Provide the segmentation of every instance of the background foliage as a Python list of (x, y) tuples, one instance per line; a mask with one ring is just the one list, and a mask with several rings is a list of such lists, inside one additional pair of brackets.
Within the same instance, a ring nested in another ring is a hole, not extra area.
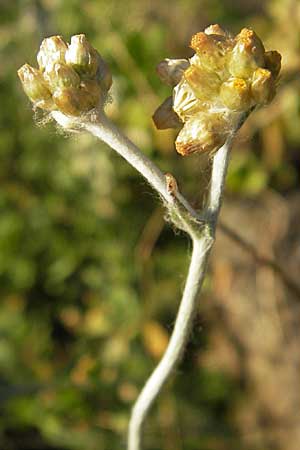
[[(300, 257), (299, 217), (300, 117), (300, 4), (295, 0), (246, 1), (216, 0), (141, 1), (67, 0), (1, 0), (0, 77), (0, 147), (1, 207), (0, 230), (0, 448), (4, 450), (116, 450), (125, 447), (126, 429), (130, 408), (145, 380), (163, 353), (172, 329), (188, 262), (188, 241), (164, 224), (163, 212), (151, 190), (137, 174), (105, 146), (86, 135), (65, 136), (52, 125), (40, 127), (33, 121), (31, 109), (16, 78), (16, 70), (25, 62), (35, 65), (34, 56), (43, 37), (60, 33), (67, 39), (73, 34), (84, 32), (109, 63), (114, 74), (113, 101), (107, 108), (109, 114), (138, 145), (164, 170), (174, 173), (186, 194), (199, 206), (208, 179), (206, 158), (194, 156), (184, 159), (174, 152), (174, 131), (156, 132), (151, 120), (152, 112), (169, 93), (155, 75), (155, 65), (165, 57), (186, 57), (192, 54), (187, 45), (191, 35), (211, 23), (218, 23), (234, 32), (245, 26), (252, 26), (271, 49), (278, 49), (283, 55), (283, 69), (277, 99), (269, 106), (254, 113), (240, 133), (233, 152), (223, 219), (267, 254), (278, 259), (295, 279), (299, 279)], [(145, 431), (146, 449), (154, 450), (297, 450), (300, 441), (299, 400), (299, 299), (293, 297), (272, 271), (254, 264), (251, 258), (220, 232), (190, 343), (180, 368), (155, 406)]]

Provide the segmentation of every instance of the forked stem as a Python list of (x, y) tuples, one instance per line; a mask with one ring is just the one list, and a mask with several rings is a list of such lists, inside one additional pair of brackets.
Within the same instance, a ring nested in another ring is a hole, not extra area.
[(173, 332), (170, 339), (167, 349), (158, 365), (149, 377), (133, 408), (129, 426), (128, 443), (128, 450), (141, 450), (142, 432), (143, 424), (154, 401), (157, 397), (163, 386), (178, 365), (185, 349), (193, 323), (198, 304), (198, 296), (205, 276), (208, 258), (213, 244), (217, 220), (221, 205), (225, 181), (229, 158), (231, 141), (228, 141), (216, 154), (213, 161), (212, 176), (209, 199), (206, 212), (203, 215), (207, 217), (207, 223), (198, 234), (192, 236), (193, 246), (193, 250), (184, 290)]
[(174, 328), (166, 352), (146, 383), (133, 408), (129, 425), (128, 442), (128, 450), (141, 450), (142, 432), (144, 422), (151, 407), (164, 385), (179, 363), (184, 352), (198, 304), (198, 295), (201, 288), (206, 271), (208, 257), (213, 244), (217, 220), (221, 204), (231, 144), (231, 138), (218, 151), (214, 157), (213, 162), (212, 174), (208, 204), (201, 216), (197, 214), (186, 199), (177, 191), (171, 193), (167, 188), (165, 176), (155, 164), (149, 159), (126, 137), (102, 113), (95, 118), (82, 124), (82, 128), (99, 138), (115, 150), (135, 168), (139, 171), (158, 193), (169, 211), (175, 225), (187, 232), (193, 243), (193, 249), (185, 286)]
[(153, 188), (160, 196), (164, 203), (170, 208), (180, 209), (190, 215), (197, 219), (199, 218), (196, 212), (182, 194), (178, 191), (172, 195), (167, 188), (166, 178), (162, 171), (129, 139), (111, 122), (103, 112), (99, 112), (94, 118), (94, 120), (88, 120), (82, 123), (82, 128), (94, 135), (107, 144), (121, 156), (144, 177)]

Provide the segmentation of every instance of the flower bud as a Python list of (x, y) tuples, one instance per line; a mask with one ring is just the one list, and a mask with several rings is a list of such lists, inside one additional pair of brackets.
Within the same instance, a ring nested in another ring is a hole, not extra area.
[(281, 68), (281, 55), (276, 51), (269, 51), (264, 54), (265, 61), (265, 66), (272, 74), (274, 78), (277, 78)]
[(203, 101), (210, 100), (218, 95), (221, 82), (217, 74), (213, 72), (209, 72), (198, 66), (192, 65), (184, 72), (184, 77), (198, 99)]
[(71, 36), (71, 41), (66, 52), (65, 57), (66, 63), (72, 66), (77, 72), (82, 74), (86, 74), (90, 76), (95, 76), (98, 68), (99, 57), (98, 53), (90, 44), (86, 38), (87, 37), (83, 34)]
[(178, 135), (175, 144), (177, 152), (182, 155), (185, 156), (195, 152), (202, 153), (207, 152), (212, 153), (219, 149), (225, 142), (228, 136), (228, 124), (224, 117), (221, 113), (217, 113), (209, 114), (211, 113), (200, 112), (199, 114), (194, 116), (184, 124), (184, 126)]
[(82, 112), (82, 108), (79, 88), (67, 87), (68, 88), (58, 89), (54, 92), (53, 97), (54, 102), (59, 110), (64, 114), (72, 116), (79, 116)]
[(82, 82), (79, 88), (71, 87), (67, 87), (60, 89), (56, 90), (53, 95), (53, 99), (56, 105), (60, 111), (67, 115), (74, 116), (78, 116), (91, 110), (95, 108), (98, 104), (100, 100), (101, 96), (101, 91), (100, 87), (96, 81), (92, 80), (87, 80), (89, 81)]
[(266, 104), (270, 102), (274, 97), (276, 92), (274, 79), (270, 71), (266, 69), (260, 68), (254, 72), (252, 80), (251, 88), (251, 92), (252, 96), (256, 103), (261, 104)]
[(220, 92), (220, 98), (222, 102), (225, 106), (231, 110), (236, 111), (247, 111), (250, 107), (251, 103), (251, 99), (250, 90), (248, 84), (244, 79), (238, 78), (233, 77), (224, 82), (221, 87)]
[(227, 53), (231, 47), (231, 39), (226, 39), (223, 35), (211, 34), (207, 34), (203, 32), (200, 32), (195, 35), (192, 38), (190, 46), (194, 49), (199, 59), (200, 64), (205, 70), (212, 71), (223, 71), (225, 63), (225, 57)]
[(236, 36), (235, 41), (236, 43), (233, 49), (228, 65), (229, 70), (232, 76), (236, 77), (245, 78), (250, 77), (253, 71), (259, 67), (264, 65), (264, 54), (265, 52), (264, 47), (261, 41), (255, 33), (250, 29), (245, 28)]
[(188, 60), (184, 59), (165, 59), (159, 63), (156, 69), (158, 75), (162, 81), (168, 85), (173, 86), (179, 83), (183, 75), (184, 71), (188, 68), (190, 64)]
[(204, 30), (204, 33), (208, 35), (220, 35), (225, 37), (228, 36), (228, 32), (227, 34), (218, 24), (214, 24), (212, 25), (211, 25)]
[[(177, 82), (173, 90), (173, 101), (169, 98), (158, 108), (153, 117), (155, 125), (161, 129), (178, 124), (178, 117), (183, 123), (183, 127), (179, 133), (175, 143), (178, 153), (186, 155), (196, 152), (207, 152), (212, 153), (222, 146), (231, 133), (236, 131), (243, 119), (246, 113), (251, 111), (255, 105), (270, 102), (275, 93), (275, 82), (280, 70), (281, 56), (275, 51), (265, 53), (264, 46), (256, 34), (250, 29), (245, 28), (234, 38), (218, 25), (212, 25), (191, 38), (191, 46), (196, 52), (189, 60), (189, 67), (182, 67), (178, 61), (164, 60), (158, 67), (158, 73), (162, 80), (173, 86)], [(172, 116), (172, 109), (177, 114)]]
[(62, 115), (73, 116), (78, 116), (94, 109), (103, 107), (107, 93), (112, 83), (111, 73), (106, 63), (92, 46), (87, 41), (84, 34), (72, 36), (69, 48), (59, 35), (44, 39), (42, 43), (37, 57), (40, 70), (34, 69), (26, 64), (19, 71), (19, 75), (26, 93), (36, 106), (60, 113), (55, 115), (62, 123)]
[[(99, 83), (95, 80), (86, 80), (81, 82), (80, 89), (80, 90), (84, 96), (85, 94), (87, 98), (87, 110), (94, 108), (99, 104), (101, 98), (102, 92), (103, 92)], [(92, 105), (91, 107), (88, 105)]]
[(53, 36), (43, 40), (39, 51), (37, 55), (37, 59), (40, 70), (44, 70), (48, 65), (50, 66), (56, 63), (61, 63), (65, 62), (65, 54), (67, 49), (67, 45), (63, 40), (61, 36)]
[(51, 97), (51, 93), (44, 78), (39, 70), (34, 68), (27, 64), (24, 64), (18, 71), (18, 75), (22, 83), (23, 88), (26, 94), (33, 103), (38, 107), (45, 109), (51, 109), (53, 103)]
[(172, 97), (168, 97), (157, 109), (153, 115), (152, 118), (154, 122), (157, 129), (180, 128), (183, 124), (183, 123), (175, 112), (173, 108), (173, 101)]
[(66, 87), (79, 87), (80, 83), (80, 78), (78, 74), (70, 67), (65, 64), (57, 63), (51, 66), (48, 65), (44, 73), (44, 77), (48, 83), (52, 91), (54, 91), (57, 89), (62, 89)]

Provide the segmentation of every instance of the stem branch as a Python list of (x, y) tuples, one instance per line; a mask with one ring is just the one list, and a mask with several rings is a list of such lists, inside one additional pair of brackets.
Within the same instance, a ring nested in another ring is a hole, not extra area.
[(148, 158), (125, 136), (112, 124), (104, 114), (100, 113), (96, 119), (85, 121), (81, 127), (106, 143), (130, 163), (150, 184), (160, 195), (169, 211), (170, 217), (176, 226), (186, 231), (193, 243), (193, 250), (185, 286), (175, 325), (167, 350), (156, 368), (146, 383), (133, 408), (129, 426), (128, 441), (128, 450), (141, 450), (142, 427), (150, 408), (163, 386), (179, 363), (187, 343), (198, 303), (198, 296), (206, 271), (208, 257), (213, 244), (217, 220), (221, 205), (231, 144), (231, 139), (226, 142), (218, 151), (214, 157), (213, 164), (209, 198), (207, 207), (201, 216), (194, 210), (190, 204), (177, 189), (168, 190), (165, 176), (155, 164)]
[(99, 113), (96, 121), (86, 121), (81, 125), (84, 129), (104, 142), (117, 152), (121, 156), (145, 178), (154, 189), (161, 197), (165, 204), (173, 209), (181, 210), (194, 217), (198, 221), (199, 216), (182, 194), (178, 191), (171, 194), (167, 188), (166, 178), (162, 171), (131, 141), (110, 121), (104, 113)]

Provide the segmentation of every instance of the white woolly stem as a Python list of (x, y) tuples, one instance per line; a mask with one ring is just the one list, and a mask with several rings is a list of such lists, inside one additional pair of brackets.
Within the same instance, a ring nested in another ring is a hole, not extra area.
[(174, 370), (178, 364), (184, 352), (198, 304), (198, 294), (202, 284), (205, 274), (208, 256), (214, 239), (204, 233), (203, 237), (193, 241), (193, 251), (182, 299), (180, 305), (174, 329), (167, 349), (158, 365), (146, 383), (133, 408), (129, 427), (128, 442), (128, 450), (141, 450), (142, 425), (152, 404), (158, 395), (165, 382), (169, 379), (170, 375)]
[(167, 188), (166, 177), (158, 167), (131, 141), (124, 135), (120, 131), (107, 117), (103, 112), (96, 116), (96, 120), (81, 122), (82, 128), (86, 130), (103, 141), (116, 151), (120, 155), (143, 176), (162, 198), (170, 210), (170, 206), (178, 216), (182, 215), (182, 210), (186, 212), (197, 220), (199, 220), (199, 216), (182, 194), (178, 191), (170, 193)]
[(213, 162), (210, 185), (210, 189), (207, 208), (209, 217), (214, 223), (216, 221), (220, 210), (224, 189), (228, 164), (229, 163), (231, 143), (231, 139), (229, 139), (217, 152), (214, 157)]
[(125, 159), (146, 179), (165, 201), (170, 202), (173, 200), (167, 189), (166, 180), (164, 175), (156, 165), (145, 155), (141, 152), (139, 148), (130, 141), (127, 137), (123, 135), (115, 125), (111, 122), (109, 120), (103, 112), (96, 122), (85, 122), (83, 128), (106, 143)]
[(192, 237), (197, 234), (197, 229), (203, 220), (177, 188), (169, 192), (167, 185), (166, 177), (154, 163), (131, 141), (109, 120), (103, 112), (100, 112), (91, 120), (80, 121), (79, 123), (81, 128), (89, 132), (100, 139), (111, 147), (142, 175), (156, 191), (160, 195), (172, 218), (172, 220), (177, 227), (185, 231)]
[(134, 406), (132, 413), (129, 427), (128, 444), (128, 450), (141, 450), (142, 427), (148, 412), (163, 386), (179, 363), (187, 342), (192, 325), (194, 316), (197, 309), (197, 301), (199, 292), (205, 275), (208, 257), (213, 244), (217, 218), (220, 210), (227, 169), (229, 158), (231, 141), (228, 140), (218, 151), (214, 157), (213, 162), (212, 175), (210, 189), (209, 202), (207, 208), (207, 214), (210, 224), (197, 236), (193, 238), (193, 252), (183, 295), (172, 335), (167, 349), (160, 362), (146, 383)]
[(150, 160), (126, 137), (102, 113), (95, 119), (81, 122), (81, 128), (85, 129), (109, 145), (138, 170), (160, 195), (170, 212), (175, 224), (186, 231), (192, 239), (193, 245), (193, 252), (184, 290), (173, 332), (167, 349), (160, 362), (146, 383), (133, 408), (129, 426), (128, 441), (128, 450), (141, 450), (142, 427), (150, 408), (163, 386), (179, 363), (187, 342), (197, 307), (197, 299), (206, 271), (208, 257), (213, 243), (217, 219), (221, 204), (229, 156), (231, 141), (229, 140), (219, 150), (214, 157), (208, 205), (202, 216), (206, 218), (204, 222), (200, 220), (200, 216), (195, 212), (187, 200), (176, 190), (170, 193), (167, 188), (166, 180), (164, 175), (151, 160)]

